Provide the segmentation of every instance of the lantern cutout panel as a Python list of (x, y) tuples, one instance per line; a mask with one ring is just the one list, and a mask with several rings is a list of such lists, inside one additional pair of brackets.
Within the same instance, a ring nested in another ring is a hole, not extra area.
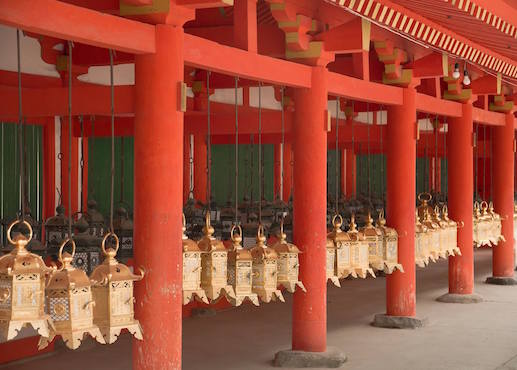
[(201, 287), (201, 252), (197, 244), (185, 235), (186, 227), (186, 220), (183, 214), (182, 240), (183, 256), (183, 306), (196, 299), (208, 304), (209, 302), (205, 292)]
[(252, 291), (252, 277), (253, 271), (252, 264), (253, 260), (251, 252), (242, 248), (242, 229), (238, 224), (237, 226), (233, 225), (230, 231), (232, 244), (228, 252), (228, 283), (233, 287), (235, 294), (235, 298), (229, 298), (229, 302), (235, 306), (239, 306), (247, 299), (252, 302), (255, 306), (259, 306), (259, 299), (257, 294)]
[(380, 210), (377, 225), (377, 229), (381, 231), (383, 241), (382, 248), (382, 256), (384, 267), (384, 273), (390, 274), (397, 269), (402, 272), (404, 272), (403, 266), (398, 263), (398, 234), (395, 229), (390, 227), (386, 226), (386, 220), (384, 217), (384, 210)]
[(95, 267), (99, 265), (101, 256), (100, 254), (99, 245), (103, 239), (91, 234), (89, 225), (85, 217), (80, 217), (74, 224), (74, 241), (76, 245), (76, 252), (74, 255), (73, 266), (84, 271), (88, 274), (92, 273)]
[(65, 215), (65, 210), (64, 206), (60, 204), (56, 209), (56, 215), (47, 219), (45, 223), (45, 241), (47, 249), (54, 247), (59, 249), (59, 245), (68, 237), (68, 219)]
[(373, 220), (370, 213), (368, 211), (367, 216), (366, 225), (359, 230), (363, 234), (368, 245), (369, 261), (370, 266), (375, 270), (384, 270), (384, 259), (383, 246), (384, 238), (381, 230), (373, 225)]
[(449, 240), (448, 223), (441, 218), (439, 206), (436, 205), (431, 216), (432, 221), (438, 226), (437, 230), (439, 237), (439, 257), (446, 259), (449, 255)]
[(284, 287), (289, 293), (294, 293), (297, 285), (302, 291), (306, 292), (306, 289), (303, 284), (299, 279), (299, 257), (300, 251), (296, 245), (287, 242), (287, 236), (284, 232), (283, 219), (280, 224), (280, 231), (278, 235), (278, 240), (271, 248), (275, 250), (278, 256), (277, 264), (278, 272), (278, 284)]
[(494, 209), (493, 203), (494, 202), (490, 201), (488, 207), (488, 215), (490, 216), (490, 220), (491, 224), (490, 231), (491, 238), (490, 239), (491, 243), (495, 246), (501, 241), (506, 241), (502, 233), (502, 220), (500, 215), (496, 213)]
[[(341, 215), (337, 214), (332, 219), (333, 230), (327, 234), (327, 277), (329, 278), (330, 271), (329, 260), (330, 243), (332, 243), (332, 249), (334, 253), (335, 276), (339, 279), (351, 276), (355, 278), (357, 277), (356, 271), (352, 267), (351, 257), (352, 253), (351, 248), (351, 241), (350, 236), (341, 229), (343, 223), (343, 219)], [(332, 276), (330, 278), (336, 286), (340, 286), (339, 281), (335, 283)]]
[(426, 226), (421, 223), (418, 214), (418, 209), (415, 212), (415, 261), (417, 266), (422, 267), (426, 267), (431, 259), (434, 263), (435, 261), (429, 250), (430, 242), (431, 244), (430, 237), (431, 235), (429, 234)]
[(449, 246), (447, 250), (449, 256), (461, 256), (461, 251), (458, 246), (457, 239), (457, 235), (458, 223), (449, 218), (448, 213), (448, 208), (445, 204), (442, 208), (442, 220), (446, 223), (446, 227), (448, 236), (447, 240)]
[(121, 205), (117, 208), (115, 217), (113, 221), (113, 228), (115, 233), (119, 237), (120, 241), (120, 257), (125, 258), (131, 258), (133, 255), (133, 222), (126, 208)]
[(235, 299), (235, 293), (232, 286), (228, 284), (227, 268), (228, 258), (228, 253), (222, 242), (213, 237), (214, 229), (211, 225), (210, 220), (210, 213), (206, 212), (205, 225), (203, 229), (204, 236), (198, 242), (198, 246), (201, 252), (201, 288), (205, 291), (206, 295), (210, 301), (215, 301), (225, 296), (229, 299)]
[(267, 246), (263, 226), (259, 223), (256, 240), (256, 245), (251, 250), (253, 261), (252, 289), (262, 301), (267, 303), (277, 299), (285, 303), (285, 301), (281, 291), (277, 287), (278, 283), (277, 264), (278, 255), (275, 250)]
[(357, 276), (362, 278), (366, 278), (369, 272), (370, 276), (376, 277), (373, 271), (369, 266), (369, 246), (364, 234), (357, 230), (357, 226), (355, 222), (355, 215), (352, 214), (350, 222), (350, 228), (347, 233), (350, 238), (351, 242), (351, 257), (351, 261), (352, 269), (356, 272)]
[[(50, 332), (50, 336), (46, 338), (41, 337), (37, 348), (44, 349), (57, 336), (61, 336), (66, 346), (71, 349), (76, 349), (80, 346), (85, 334), (88, 334), (98, 342), (102, 344), (106, 343), (99, 329), (93, 322), (93, 307), (96, 303), (93, 299), (90, 280), (87, 275), (83, 270), (75, 268), (72, 263), (76, 248), (75, 243), (72, 239), (66, 239), (61, 245), (59, 250), (58, 257), (61, 267), (50, 274), (45, 291), (46, 301), (46, 311), (50, 316), (54, 324), (54, 328)], [(72, 253), (63, 253), (63, 249), (69, 242), (72, 247)]]
[(440, 242), (440, 236), (439, 232), (440, 226), (433, 221), (430, 214), (426, 208), (424, 211), (424, 217), (422, 223), (427, 229), (426, 233), (428, 236), (428, 250), (430, 257), (430, 259), (434, 262), (439, 259), (441, 255)]
[[(52, 270), (45, 266), (43, 259), (39, 256), (29, 252), (26, 248), (33, 236), (32, 229), (28, 221), (13, 221), (7, 231), (7, 240), (15, 247), (12, 251), (0, 258), (0, 340), (12, 340), (23, 327), (30, 325), (42, 336), (49, 337), (52, 326), (49, 316), (45, 312), (44, 299), (45, 277)], [(28, 237), (22, 234), (17, 234), (12, 238), (11, 233), (14, 226), (22, 223), (28, 229), (29, 233)]]
[[(123, 329), (128, 330), (136, 339), (143, 340), (142, 330), (139, 321), (134, 319), (134, 307), (135, 299), (133, 294), (134, 282), (142, 280), (144, 276), (144, 272), (141, 268), (140, 275), (134, 275), (127, 266), (117, 261), (116, 256), (120, 245), (118, 236), (113, 233), (107, 233), (103, 239), (101, 244), (101, 248), (104, 258), (103, 263), (96, 267), (91, 276), (93, 298), (95, 302), (93, 309), (93, 322), (99, 329), (106, 343), (110, 344), (115, 342)], [(109, 237), (113, 237), (115, 244), (115, 248), (108, 248), (106, 251), (106, 242)]]

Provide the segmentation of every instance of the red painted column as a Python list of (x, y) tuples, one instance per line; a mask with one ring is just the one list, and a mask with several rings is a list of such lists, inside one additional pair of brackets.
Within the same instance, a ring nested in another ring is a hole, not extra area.
[(136, 315), (143, 327), (144, 341), (133, 340), (133, 370), (181, 369), (182, 337), (182, 250), (181, 246), (182, 224), (183, 150), (183, 114), (177, 105), (170, 103), (179, 101), (179, 82), (183, 80), (184, 72), (183, 47), (183, 28), (169, 25), (156, 25), (156, 54), (135, 56), (135, 200), (134, 218), (135, 266), (143, 266), (147, 272), (143, 282), (135, 284), (136, 304)]
[(356, 194), (356, 155), (353, 148), (348, 148), (345, 150), (346, 160), (345, 164), (346, 182), (346, 198), (348, 199), (355, 198)]
[(463, 255), (449, 258), (449, 294), (472, 294), (474, 285), (473, 235), (473, 221), (472, 217), (473, 207), (473, 153), (472, 136), (473, 132), (472, 103), (462, 104), (462, 117), (451, 119), (448, 126), (447, 142), (448, 164), (448, 205), (450, 218), (458, 222), (463, 222), (464, 226), (458, 229), (458, 245)]
[(291, 195), (293, 180), (293, 157), (292, 146), (291, 142), (285, 141), (284, 146), (284, 159), (283, 163), (284, 171), (283, 197), (284, 202), (288, 202)]
[(300, 256), (300, 277), (307, 289), (307, 294), (297, 290), (294, 295), (293, 310), (292, 349), (311, 352), (322, 352), (326, 350), (326, 297), (327, 293), (325, 272), (326, 258), (326, 201), (327, 135), (325, 124), (325, 112), (327, 108), (327, 70), (323, 67), (313, 67), (312, 72), (312, 89), (296, 89), (294, 93), (295, 111), (295, 123), (293, 130), (294, 171), (293, 220), (294, 242), (303, 252)]
[(205, 134), (196, 133), (194, 136), (194, 197), (195, 199), (204, 203), (207, 201), (207, 143)]
[(513, 214), (514, 200), (513, 196), (514, 188), (514, 154), (513, 150), (514, 134), (514, 116), (512, 112), (508, 112), (506, 116), (505, 126), (498, 126), (493, 128), (493, 187), (493, 195), (495, 211), (502, 217), (502, 234), (507, 241), (500, 241), (498, 245), (493, 248), (493, 277), (514, 277), (513, 220)]
[(388, 225), (395, 228), (398, 233), (398, 260), (403, 266), (405, 272), (396, 271), (386, 277), (386, 314), (392, 316), (407, 316), (411, 317), (416, 315), (415, 265), (415, 225), (416, 159), (415, 155), (416, 145), (415, 137), (416, 127), (416, 109), (415, 102), (416, 92), (414, 88), (403, 88), (403, 105), (388, 107), (387, 136), (387, 204), (386, 209)]
[(256, 53), (257, 51), (257, 0), (234, 0), (234, 12), (233, 16), (234, 20), (234, 43), (235, 47), (250, 51)]

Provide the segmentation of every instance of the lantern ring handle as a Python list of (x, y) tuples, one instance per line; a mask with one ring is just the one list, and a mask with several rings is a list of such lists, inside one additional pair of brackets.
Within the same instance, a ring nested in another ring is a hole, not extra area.
[[(336, 227), (343, 224), (343, 219), (341, 215), (339, 214), (337, 214), (333, 216), (332, 220), (332, 224), (335, 228)], [(336, 220), (340, 219), (339, 220), (339, 221)]]
[(182, 213), (182, 226), (185, 227), (186, 227), (186, 218), (184, 213)]
[(27, 227), (29, 231), (29, 235), (27, 243), (28, 243), (32, 240), (33, 236), (33, 231), (32, 227), (28, 221), (24, 220), (15, 220), (15, 221), (11, 223), (7, 231), (7, 238), (10, 243), (14, 245), (17, 244), (12, 240), (11, 236), (11, 232), (13, 227), (18, 224), (23, 224)]
[(233, 225), (230, 232), (232, 241), (236, 241), (236, 236), (235, 232), (237, 229), (238, 233), (237, 235), (242, 238), (242, 232), (243, 234), (242, 227), (239, 225)]
[(488, 203), (486, 201), (482, 201), (480, 204), (480, 206), (481, 210), (486, 211), (488, 208)]
[(261, 224), (259, 224), (257, 231), (257, 237), (264, 237), (265, 235), (264, 226)]
[(59, 248), (58, 256), (58, 260), (62, 263), (63, 263), (62, 254), (64, 248), (69, 242), (72, 246), (72, 258), (74, 257), (76, 250), (76, 245), (75, 241), (71, 238), (66, 238), (61, 244)]
[(205, 217), (206, 225), (207, 227), (211, 226), (211, 220), (210, 211), (207, 211)]
[(442, 212), (447, 213), (448, 213), (448, 208), (447, 204), (444, 204), (442, 208)]
[(101, 249), (104, 255), (108, 255), (107, 254), (105, 247), (105, 244), (108, 238), (111, 236), (115, 239), (115, 254), (118, 252), (120, 243), (119, 240), (118, 236), (113, 232), (109, 231), (103, 238), (101, 244)]
[(428, 202), (432, 200), (432, 195), (430, 193), (426, 192), (419, 193), (417, 199), (422, 202)]

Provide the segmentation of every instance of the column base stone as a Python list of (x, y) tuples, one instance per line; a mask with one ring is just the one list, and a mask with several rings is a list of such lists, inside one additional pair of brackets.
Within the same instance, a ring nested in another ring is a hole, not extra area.
[(371, 322), (372, 326), (383, 328), (406, 329), (415, 329), (423, 327), (428, 324), (428, 318), (422, 318), (403, 316), (395, 316), (384, 314), (376, 314), (372, 323)]
[(310, 352), (291, 350), (283, 350), (276, 353), (272, 364), (276, 367), (293, 368), (339, 368), (343, 366), (347, 359), (346, 355), (342, 353), (339, 349), (332, 347), (328, 347), (326, 352)]
[(446, 303), (456, 303), (465, 304), (478, 303), (483, 302), (483, 297), (480, 295), (475, 293), (469, 294), (461, 294), (447, 293), (435, 299), (439, 302)]
[(513, 285), (517, 285), (517, 280), (513, 277), (495, 277), (491, 276), (493, 277), (487, 277), (486, 282), (486, 284), (499, 285), (507, 285), (505, 286)]

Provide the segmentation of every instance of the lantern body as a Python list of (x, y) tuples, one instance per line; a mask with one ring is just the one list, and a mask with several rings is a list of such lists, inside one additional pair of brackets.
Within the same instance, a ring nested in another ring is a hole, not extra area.
[(65, 210), (63, 206), (59, 205), (56, 209), (56, 215), (48, 219), (45, 223), (45, 241), (47, 250), (54, 248), (59, 248), (59, 246), (68, 236), (68, 220), (64, 214)]
[(283, 286), (289, 293), (293, 293), (298, 285), (302, 291), (307, 292), (303, 284), (299, 279), (299, 256), (300, 251), (296, 245), (287, 242), (287, 237), (283, 230), (283, 223), (281, 223), (280, 232), (278, 236), (278, 241), (271, 247), (278, 255), (277, 263), (278, 273), (278, 284)]
[(117, 254), (122, 258), (131, 258), (133, 255), (133, 222), (129, 216), (128, 212), (125, 208), (121, 206), (116, 210), (116, 216), (113, 221), (113, 226), (115, 234), (119, 237), (120, 241), (120, 250)]
[(490, 240), (493, 246), (497, 245), (500, 241), (505, 241), (505, 239), (503, 235), (502, 234), (502, 221), (500, 215), (498, 214), (494, 211), (493, 203), (492, 200), (489, 204), (488, 211), (488, 215), (490, 216), (491, 230), (491, 236)]
[(482, 238), (480, 225), (481, 221), (480, 216), (481, 216), (479, 207), (479, 203), (476, 201), (475, 203), (474, 201), (473, 220), (473, 240), (474, 246), (478, 247), (482, 246), (481, 245)]
[(21, 223), (15, 220), (9, 227), (7, 231), (7, 240), (14, 245), (14, 250), (0, 258), (0, 340), (12, 340), (24, 326), (30, 325), (42, 336), (50, 336), (49, 328), (52, 325), (44, 310), (45, 275), (51, 271), (45, 265), (41, 257), (28, 251), (26, 247), (32, 239), (32, 228), (26, 220), (22, 222), (29, 230), (29, 237), (19, 234), (13, 240), (10, 235), (13, 226)]
[(461, 255), (461, 251), (458, 246), (457, 239), (457, 231), (458, 225), (455, 221), (451, 220), (448, 216), (448, 208), (445, 204), (442, 209), (442, 219), (446, 225), (448, 245), (449, 245), (448, 250), (448, 255), (451, 256), (457, 255)]
[(384, 242), (384, 237), (382, 232), (377, 228), (373, 225), (373, 221), (371, 217), (370, 213), (368, 213), (367, 218), (367, 224), (359, 230), (364, 236), (365, 240), (368, 245), (368, 258), (370, 266), (375, 270), (384, 271), (384, 250), (383, 246)]
[(87, 211), (85, 212), (84, 217), (87, 222), (89, 226), (89, 231), (90, 235), (95, 236), (99, 238), (102, 238), (106, 232), (105, 220), (103, 215), (98, 211), (97, 206), (97, 202), (94, 200), (88, 200), (87, 205)]
[(429, 251), (430, 240), (429, 235), (427, 231), (427, 227), (422, 224), (419, 219), (418, 210), (416, 212), (415, 235), (415, 261), (418, 267), (426, 267), (429, 261), (432, 257)]
[(398, 263), (398, 235), (395, 229), (386, 226), (386, 221), (384, 218), (384, 212), (380, 211), (377, 229), (381, 232), (383, 244), (382, 245), (382, 256), (384, 267), (384, 273), (390, 274), (396, 269), (402, 272), (404, 272), (402, 265)]
[(440, 226), (434, 222), (431, 218), (431, 214), (429, 214), (426, 209), (424, 213), (424, 217), (422, 223), (427, 229), (426, 233), (428, 237), (428, 250), (430, 257), (430, 259), (434, 262), (442, 256), (440, 245), (440, 234), (439, 232)]
[(326, 278), (332, 282), (336, 286), (340, 287), (339, 278), (337, 274), (336, 257), (337, 253), (336, 246), (333, 240), (327, 237), (326, 250)]
[(138, 281), (142, 279), (144, 275), (142, 271), (140, 275), (134, 275), (127, 266), (118, 262), (115, 257), (119, 246), (119, 239), (115, 238), (117, 244), (116, 249), (110, 248), (106, 250), (104, 244), (108, 236), (116, 234), (107, 234), (104, 238), (102, 244), (102, 250), (105, 256), (103, 263), (96, 268), (91, 275), (93, 298), (95, 302), (93, 310), (93, 321), (98, 327), (106, 343), (110, 344), (115, 342), (123, 329), (127, 329), (135, 338), (141, 340), (143, 339), (142, 330), (139, 322), (134, 317), (134, 304), (133, 287), (134, 281)]
[(436, 230), (438, 234), (439, 244), (439, 248), (438, 253), (439, 257), (446, 259), (449, 255), (449, 236), (448, 223), (443, 220), (440, 215), (439, 207), (437, 205), (433, 211), (431, 217), (432, 221), (439, 227)]
[(369, 246), (367, 241), (363, 233), (358, 231), (356, 227), (354, 214), (352, 215), (350, 224), (350, 228), (347, 234), (349, 235), (351, 242), (351, 259), (352, 269), (355, 271), (356, 275), (362, 278), (367, 278), (368, 273), (375, 277), (373, 270), (369, 266)]
[[(351, 255), (352, 255), (351, 248), (351, 241), (349, 236), (347, 233), (343, 232), (341, 228), (343, 221), (342, 217), (339, 215), (335, 215), (332, 220), (333, 229), (327, 236), (327, 240), (332, 242), (335, 253), (335, 274), (338, 279), (345, 278), (351, 275), (353, 277), (357, 277), (356, 271), (352, 268)], [(327, 269), (329, 267), (328, 261), (327, 263)], [(326, 251), (330, 251), (328, 247)], [(327, 261), (330, 259), (327, 256)]]
[[(46, 311), (50, 315), (55, 327), (51, 329), (49, 338), (40, 338), (38, 347), (41, 349), (46, 347), (57, 335), (61, 336), (66, 346), (71, 349), (77, 349), (80, 345), (85, 334), (88, 334), (100, 343), (105, 344), (105, 342), (98, 327), (93, 323), (93, 313), (92, 308), (95, 304), (92, 294), (90, 280), (83, 270), (77, 269), (72, 266), (73, 255), (66, 253), (61, 257), (61, 250), (59, 260), (62, 264), (62, 268), (52, 273), (49, 278), (49, 281), (45, 290), (46, 302)], [(69, 242), (66, 239), (64, 243)]]
[(273, 300), (279, 299), (280, 301), (285, 302), (284, 298), (281, 292), (277, 287), (278, 278), (277, 269), (277, 260), (278, 256), (276, 252), (265, 244), (266, 239), (263, 233), (263, 228), (260, 224), (255, 246), (251, 249), (251, 253), (253, 260), (252, 265), (253, 269), (252, 286), (252, 291), (257, 294), (262, 301), (267, 303)]
[(74, 240), (77, 246), (77, 250), (73, 257), (73, 266), (84, 271), (87, 274), (91, 274), (95, 268), (99, 265), (101, 256), (100, 253), (99, 245), (102, 239), (89, 233), (88, 228), (83, 229), (77, 227), (77, 222), (75, 227), (77, 232), (75, 233)]
[(210, 301), (218, 300), (223, 294), (229, 299), (235, 298), (235, 294), (232, 286), (228, 284), (227, 268), (228, 258), (227, 251), (222, 242), (213, 237), (214, 230), (210, 223), (210, 215), (207, 211), (206, 218), (206, 223), (203, 229), (204, 237), (198, 242), (198, 246), (201, 252), (201, 288), (205, 291), (206, 295)]

